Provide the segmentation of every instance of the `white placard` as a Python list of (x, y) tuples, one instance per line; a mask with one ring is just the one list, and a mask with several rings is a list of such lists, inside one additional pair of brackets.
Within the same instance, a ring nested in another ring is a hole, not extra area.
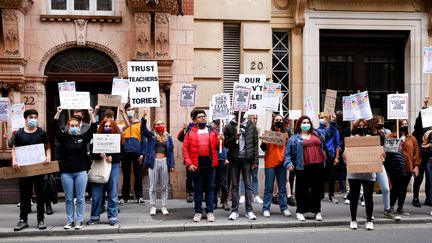
[(183, 107), (195, 107), (196, 93), (197, 85), (195, 84), (185, 84), (181, 86), (180, 93), (180, 106)]
[(112, 90), (111, 94), (114, 95), (120, 95), (121, 97), (121, 103), (125, 104), (128, 102), (129, 90), (129, 83), (128, 79), (125, 79), (113, 78)]
[(263, 89), (263, 108), (266, 109), (273, 111), (277, 111), (279, 110), (280, 98), (282, 96), (281, 87), (281, 83), (264, 82)]
[(265, 113), (265, 109), (263, 107), (263, 91), (264, 83), (266, 80), (266, 76), (263, 74), (240, 74), (239, 77), (239, 83), (245, 85), (251, 89), (251, 99), (249, 105), (249, 109), (246, 113), (245, 115), (253, 114), (257, 115), (261, 115)]
[(399, 152), (400, 145), (401, 143), (401, 139), (393, 138), (395, 139), (387, 138), (384, 141), (384, 151), (386, 152), (395, 153)]
[(8, 122), (6, 121), (8, 121), (10, 117), (9, 112), (10, 107), (9, 98), (5, 97), (7, 98), (0, 98), (0, 121)]
[(120, 134), (93, 134), (93, 148), (92, 152), (95, 153), (120, 153)]
[(432, 125), (432, 107), (429, 107), (425, 109), (421, 109), (421, 113), (422, 123), (423, 128), (431, 127)]
[(90, 107), (90, 96), (89, 92), (59, 92), (61, 108), (64, 109), (89, 109)]
[(291, 120), (295, 120), (299, 119), (302, 115), (302, 111), (300, 110), (289, 110), (289, 117)]
[(233, 111), (247, 112), (249, 108), (251, 89), (242, 84), (236, 83), (234, 83), (233, 93), (232, 108)]
[(316, 114), (313, 106), (313, 102), (311, 98), (309, 97), (307, 97), (304, 101), (304, 103), (305, 115), (309, 117), (312, 121), (315, 120), (317, 115)]
[(44, 162), (46, 160), (45, 149), (45, 145), (43, 144), (37, 144), (33, 145), (21, 146), (15, 147), (16, 155), (16, 159), (19, 166), (23, 166), (28, 165)]
[(219, 94), (213, 95), (211, 105), (211, 109), (212, 118), (213, 120), (218, 119), (229, 119), (230, 117), (230, 105), (231, 103), (229, 94), (221, 93), (223, 94)]
[(343, 96), (342, 99), (343, 117), (343, 121), (354, 121), (355, 119), (352, 104), (351, 96)]
[(424, 47), (423, 50), (423, 73), (432, 73), (432, 47)]
[(387, 119), (408, 119), (408, 94), (388, 94), (387, 105)]
[(160, 107), (160, 99), (159, 86), (158, 71), (157, 62), (152, 61), (150, 62), (139, 61), (135, 62), (128, 62), (129, 89), (130, 99), (130, 103), (132, 108), (139, 107)]
[(25, 120), (23, 116), (23, 114), (25, 110), (25, 105), (22, 103), (18, 104), (15, 104), (11, 106), (10, 107), (10, 111), (12, 127), (12, 131), (16, 131), (21, 128), (25, 126)]
[(363, 91), (365, 92), (361, 92), (351, 95), (351, 99), (354, 116), (356, 120), (359, 119), (363, 119), (368, 120), (373, 118), (369, 100), (368, 93), (367, 91)]
[(76, 86), (74, 81), (69, 81), (71, 82), (60, 82), (58, 83), (58, 87), (59, 93), (62, 92), (76, 92)]

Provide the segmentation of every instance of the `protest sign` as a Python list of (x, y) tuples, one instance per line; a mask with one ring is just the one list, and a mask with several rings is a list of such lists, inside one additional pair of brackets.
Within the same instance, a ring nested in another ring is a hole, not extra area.
[(24, 127), (25, 125), (25, 120), (23, 116), (24, 111), (25, 109), (25, 105), (22, 103), (18, 104), (15, 104), (11, 106), (10, 107), (10, 112), (12, 128), (12, 131), (16, 131), (20, 128)]
[(284, 133), (272, 131), (267, 130), (262, 137), (262, 141), (268, 143), (280, 145), (285, 145), (287, 141), (288, 138), (287, 133)]
[(316, 114), (313, 105), (312, 99), (309, 97), (307, 97), (304, 101), (305, 115), (308, 116), (311, 120), (315, 120), (316, 118)]
[(120, 153), (120, 134), (93, 134), (93, 148), (92, 152), (95, 153)]
[(432, 125), (432, 107), (427, 107), (429, 108), (421, 109), (420, 113), (421, 111), (422, 124), (423, 128), (431, 127)]
[(61, 108), (64, 109), (89, 109), (90, 107), (90, 96), (89, 92), (59, 92)]
[(347, 171), (349, 173), (363, 173), (382, 172), (382, 163), (384, 160), (384, 151), (383, 146), (380, 146), (380, 140), (379, 136), (361, 137), (358, 136), (354, 137), (345, 137), (345, 146), (346, 146), (344, 154), (346, 159)]
[(235, 111), (245, 112), (248, 111), (249, 107), (251, 91), (251, 89), (242, 84), (236, 83), (234, 83), (233, 93), (232, 110)]
[(45, 153), (45, 145), (41, 143), (41, 144), (22, 146), (15, 147), (16, 157), (17, 162), (19, 166), (31, 165), (32, 164), (44, 162), (46, 158)]
[(121, 102), (122, 104), (126, 104), (128, 102), (129, 90), (129, 83), (128, 79), (125, 79), (113, 78), (112, 90), (111, 94), (114, 95), (120, 95), (121, 97)]
[(279, 110), (280, 98), (282, 94), (281, 89), (281, 83), (264, 82), (263, 89), (263, 96), (262, 107), (269, 110), (273, 111), (277, 111)]
[(266, 76), (263, 74), (240, 74), (239, 77), (239, 83), (242, 84), (251, 89), (251, 93), (250, 97), (251, 97), (249, 105), (249, 108), (245, 115), (247, 115), (251, 114), (258, 115), (264, 114), (265, 110), (263, 107), (263, 89), (264, 83), (266, 80)]
[(128, 62), (129, 88), (130, 99), (130, 103), (132, 108), (139, 107), (160, 107), (160, 102), (159, 83), (157, 62), (152, 61), (150, 62), (139, 61), (137, 62)]
[(122, 97), (119, 95), (100, 94), (98, 94), (98, 105), (102, 106), (113, 107), (117, 107), (122, 106), (122, 102), (121, 101)]
[(337, 96), (337, 91), (329, 89), (327, 89), (326, 92), (325, 100), (324, 105), (324, 110), (323, 110), (326, 114), (331, 115), (335, 113), (336, 100)]
[(300, 110), (289, 110), (289, 118), (292, 120), (296, 120), (300, 118), (302, 114), (302, 111)]
[(356, 120), (354, 116), (354, 114), (352, 104), (351, 96), (343, 96), (342, 99), (343, 117), (343, 121), (352, 121)]
[(353, 137), (345, 137), (344, 142), (345, 140), (345, 146), (348, 147), (359, 147), (376, 146), (380, 146), (380, 137), (378, 136), (355, 136)]
[(424, 47), (423, 50), (423, 73), (432, 73), (432, 47)]
[(384, 151), (386, 152), (390, 152), (395, 153), (399, 152), (400, 145), (401, 143), (401, 139), (396, 139), (398, 138), (393, 139), (389, 138), (386, 138), (384, 141)]
[(231, 95), (222, 93), (223, 94), (219, 94), (213, 95), (211, 104), (211, 110), (212, 118), (213, 120), (220, 119), (229, 119), (230, 115), (230, 104), (231, 104), (230, 100), (230, 96)]
[(38, 163), (24, 166), (20, 166), (20, 168), (17, 172), (13, 167), (4, 167), (0, 168), (0, 179), (6, 179), (24, 177), (32, 176), (37, 175), (41, 175), (49, 173), (54, 173), (59, 171), (59, 168), (58, 161), (51, 161), (51, 162), (45, 165), (42, 163)]
[(193, 84), (185, 84), (181, 86), (180, 93), (180, 106), (183, 107), (195, 107), (195, 102), (197, 85)]
[(387, 105), (387, 119), (408, 119), (408, 94), (388, 94)]
[(9, 98), (0, 98), (0, 121), (8, 121), (10, 117), (9, 114), (9, 106), (10, 108)]
[(74, 81), (69, 81), (71, 82), (60, 82), (58, 83), (58, 87), (59, 93), (62, 92), (76, 92), (76, 86)]
[(373, 118), (372, 113), (369, 101), (368, 92), (364, 91), (365, 92), (361, 92), (351, 95), (351, 99), (354, 116), (355, 119), (364, 119), (368, 120)]

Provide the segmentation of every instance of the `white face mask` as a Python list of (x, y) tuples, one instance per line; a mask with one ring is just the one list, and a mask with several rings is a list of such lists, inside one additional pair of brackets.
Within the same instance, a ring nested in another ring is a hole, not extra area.
[(132, 110), (130, 110), (126, 112), (128, 117), (130, 118), (134, 117), (134, 111)]

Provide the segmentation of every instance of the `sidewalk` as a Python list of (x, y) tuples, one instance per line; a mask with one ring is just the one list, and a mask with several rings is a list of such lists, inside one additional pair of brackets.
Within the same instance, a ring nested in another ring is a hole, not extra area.
[[(267, 228), (306, 227), (335, 226), (344, 226), (349, 227), (350, 217), (349, 205), (344, 205), (342, 193), (335, 196), (340, 201), (339, 205), (322, 200), (322, 208), (323, 222), (314, 221), (313, 214), (306, 214), (306, 222), (298, 222), (295, 217), (295, 207), (289, 208), (293, 216), (284, 218), (277, 205), (272, 205), (270, 218), (263, 217), (261, 211), (261, 205), (255, 204), (253, 205), (257, 220), (251, 221), (244, 217), (244, 204), (240, 206), (240, 217), (235, 221), (228, 220), (229, 212), (219, 208), (214, 211), (216, 218), (215, 222), (209, 224), (204, 217), (202, 221), (198, 223), (192, 221), (193, 213), (193, 203), (188, 203), (184, 200), (168, 200), (168, 209), (171, 215), (163, 216), (158, 209), (157, 216), (149, 217), (150, 205), (139, 205), (132, 202), (120, 208), (119, 220), (120, 224), (116, 226), (109, 226), (106, 213), (101, 215), (101, 224), (89, 226), (85, 225), (82, 230), (64, 230), (63, 227), (66, 222), (65, 206), (63, 201), (53, 206), (54, 214), (46, 216), (45, 221), (48, 226), (46, 230), (37, 230), (36, 225), (36, 204), (32, 208), (33, 212), (29, 216), (29, 228), (14, 233), (13, 228), (18, 221), (19, 209), (15, 204), (0, 205), (1, 218), (0, 223), (0, 238), (19, 236), (77, 235), (128, 233), (169, 232), (212, 230)], [(404, 209), (412, 215), (402, 216), (402, 220), (398, 222), (384, 218), (381, 195), (374, 194), (374, 217), (375, 229), (381, 224), (428, 223), (432, 223), (432, 218), (430, 214), (432, 207), (422, 205), (421, 209), (411, 206), (412, 195), (408, 193)], [(359, 205), (357, 220), (361, 229), (365, 221), (365, 209)], [(87, 200), (85, 222), (89, 219), (91, 204)]]

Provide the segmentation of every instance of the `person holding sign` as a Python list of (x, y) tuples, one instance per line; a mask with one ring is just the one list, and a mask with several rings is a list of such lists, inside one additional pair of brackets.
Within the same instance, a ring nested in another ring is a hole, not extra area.
[[(101, 210), (103, 198), (106, 190), (108, 194), (108, 200), (107, 215), (109, 223), (112, 226), (118, 225), (118, 185), (120, 173), (120, 167), (121, 153), (95, 153), (91, 152), (90, 157), (93, 161), (93, 163), (100, 163), (100, 159), (112, 164), (108, 182), (106, 184), (96, 183), (91, 183), (92, 188), (91, 193), (92, 200), (91, 215), (90, 219), (87, 223), (87, 225), (93, 225), (99, 223), (100, 219)], [(99, 125), (97, 132), (99, 134), (121, 134), (121, 130), (113, 119), (109, 118), (105, 118)], [(90, 151), (93, 151), (93, 144), (91, 144)]]
[[(277, 182), (278, 190), (279, 206), (281, 211), (286, 217), (291, 216), (290, 212), (287, 205), (287, 191), (286, 187), (287, 181), (287, 170), (283, 167), (285, 148), (286, 145), (280, 145), (271, 143), (267, 143), (263, 141), (261, 145), (261, 150), (265, 151), (265, 155), (264, 159), (265, 163), (265, 187), (264, 191), (263, 214), (264, 217), (270, 217), (270, 209), (273, 193), (275, 178)], [(275, 115), (272, 122), (271, 131), (275, 131), (281, 133), (286, 133), (283, 121), (283, 117), (280, 115)]]
[(146, 116), (148, 111), (144, 110), (141, 120), (141, 130), (147, 139), (147, 144), (144, 162), (145, 166), (148, 167), (149, 181), (150, 186), (149, 191), (150, 205), (151, 203), (150, 215), (155, 215), (157, 210), (156, 207), (156, 200), (157, 196), (156, 193), (158, 181), (160, 179), (162, 186), (161, 198), (162, 202), (162, 206), (161, 210), (163, 215), (168, 215), (169, 213), (166, 207), (168, 196), (169, 172), (174, 171), (174, 147), (171, 135), (167, 133), (164, 122), (161, 120), (154, 120), (152, 132), (148, 130)]
[[(34, 175), (36, 176), (22, 177), (19, 178), (20, 199), (20, 220), (14, 228), (14, 231), (19, 231), (28, 227), (28, 215), (31, 211), (31, 200), (33, 192), (33, 186), (34, 186), (36, 195), (37, 205), (37, 227), (41, 230), (46, 229), (46, 225), (44, 221), (44, 210), (45, 204), (43, 194), (44, 175)], [(30, 145), (43, 144), (45, 151), (45, 159), (44, 164), (48, 164), (51, 160), (51, 151), (47, 133), (42, 128), (38, 127), (38, 112), (33, 109), (24, 111), (25, 127), (21, 128), (17, 131), (13, 142), (12, 151), (12, 167), (19, 172), (20, 168), (20, 161), (17, 160), (17, 153), (16, 148), (18, 147)]]
[[(61, 157), (59, 165), (61, 176), (61, 180), (65, 195), (66, 212), (67, 216), (67, 222), (63, 229), (71, 229), (73, 226), (76, 229), (81, 229), (83, 225), (85, 210), (85, 191), (88, 179), (87, 172), (89, 168), (87, 150), (87, 146), (97, 129), (97, 126), (92, 107), (88, 110), (90, 117), (91, 124), (89, 129), (84, 133), (80, 133), (80, 121), (74, 117), (70, 118), (67, 123), (68, 128), (67, 132), (61, 130), (58, 120), (63, 109), (59, 106), (53, 120), (53, 126), (56, 132), (56, 137), (59, 143), (60, 143)], [(76, 225), (74, 219), (75, 210), (74, 197), (76, 198)]]

